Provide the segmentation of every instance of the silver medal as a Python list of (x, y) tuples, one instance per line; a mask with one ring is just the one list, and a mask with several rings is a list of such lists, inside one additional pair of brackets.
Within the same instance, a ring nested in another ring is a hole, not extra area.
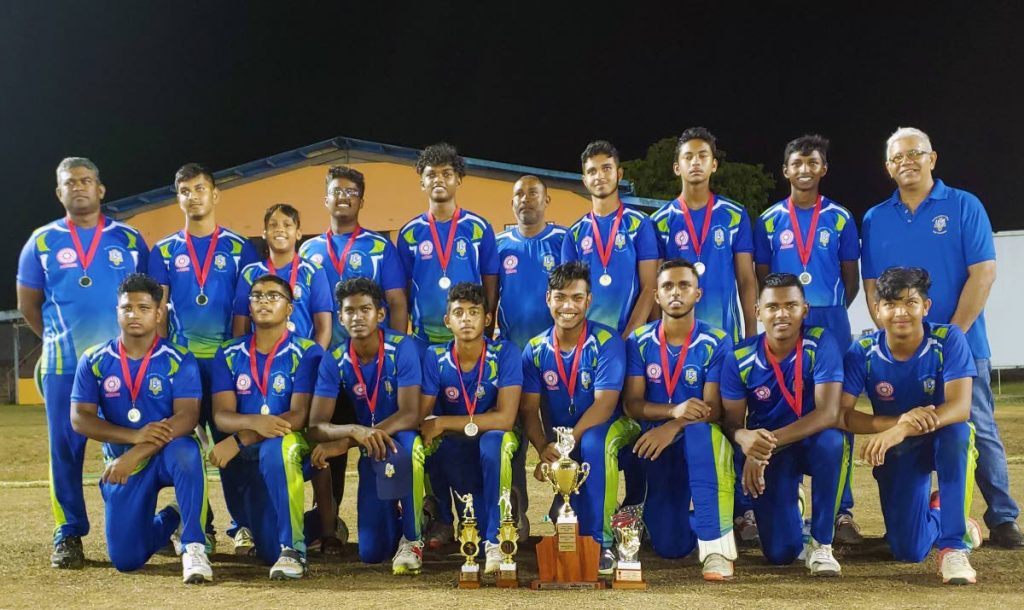
[(469, 437), (474, 437), (478, 434), (479, 430), (478, 425), (471, 421), (465, 425), (464, 430), (465, 435)]
[(130, 422), (135, 423), (139, 422), (141, 418), (141, 412), (137, 408), (133, 407), (127, 412), (127, 417)]
[(694, 263), (694, 267), (696, 271), (698, 276), (702, 276), (705, 272), (706, 268), (705, 263), (698, 261)]
[(265, 404), (263, 404), (260, 409), (260, 413), (263, 415), (269, 415), (270, 413), (270, 409), (269, 405)]
[(606, 287), (612, 285), (612, 279), (611, 274), (605, 273), (600, 276), (599, 281), (599, 285)]
[(443, 276), (439, 279), (438, 284), (441, 289), (447, 290), (451, 285), (451, 280), (447, 276)]
[(805, 271), (799, 275), (799, 281), (804, 285), (809, 285), (812, 281), (812, 276), (809, 272)]

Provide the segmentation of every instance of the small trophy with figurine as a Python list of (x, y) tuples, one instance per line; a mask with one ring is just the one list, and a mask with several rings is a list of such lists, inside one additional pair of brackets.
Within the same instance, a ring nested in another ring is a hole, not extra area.
[(499, 500), (500, 523), (498, 531), (498, 544), (502, 555), (496, 581), (496, 585), (501, 588), (516, 588), (519, 584), (515, 557), (518, 547), (518, 530), (512, 514), (511, 489), (505, 489)]
[(465, 561), (461, 567), (458, 585), (459, 589), (477, 589), (481, 587), (480, 574), (480, 566), (476, 560), (480, 547), (480, 536), (478, 531), (472, 494), (468, 493), (464, 496), (455, 493), (464, 506), (462, 516), (459, 523), (459, 552), (465, 557)]

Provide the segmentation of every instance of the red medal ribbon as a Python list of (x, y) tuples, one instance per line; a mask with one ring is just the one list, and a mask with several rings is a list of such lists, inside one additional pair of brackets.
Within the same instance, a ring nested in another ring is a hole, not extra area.
[(378, 339), (379, 343), (377, 356), (376, 369), (376, 377), (375, 386), (372, 393), (368, 392), (367, 385), (362, 374), (361, 367), (353, 342), (350, 339), (349, 348), (349, 355), (358, 383), (362, 385), (364, 389), (364, 397), (367, 403), (372, 419), (375, 413), (377, 399), (381, 378), (383, 375), (383, 366), (385, 350), (384, 345), (384, 334), (382, 330), (378, 330)]
[[(457, 348), (453, 341), (452, 356), (458, 376), (463, 396), (465, 397), (467, 412), (470, 418), (474, 415), (478, 399), (476, 391), (474, 391), (471, 401), (463, 380), (463, 376)], [(478, 364), (479, 369), (476, 387), (478, 389), (481, 384), (487, 352), (487, 343), (484, 339), (480, 360)]]
[(571, 376), (567, 378), (556, 330), (552, 330), (553, 345), (555, 352), (555, 357), (558, 374), (562, 382), (565, 386), (569, 395), (570, 403), (574, 403), (574, 395), (583, 346), (587, 338), (587, 323), (585, 319), (583, 324), (583, 328), (577, 341), (571, 367)]
[[(298, 271), (300, 264), (300, 260), (297, 254), (295, 254), (291, 264), (293, 265), (289, 279), (289, 284), (294, 296), (294, 289), (295, 289)], [(275, 275), (277, 274), (271, 258), (269, 256), (266, 264), (270, 274)]]
[(786, 386), (783, 373), (780, 366), (779, 362), (771, 352), (767, 343), (767, 337), (764, 341), (764, 349), (766, 357), (772, 366), (774, 374), (784, 398), (798, 417), (802, 417), (802, 402), (804, 385), (804, 381), (802, 376), (803, 370), (803, 358), (802, 345), (803, 341), (802, 336), (798, 339), (795, 350), (796, 358), (795, 364), (794, 387), (794, 392), (791, 394)]
[(135, 409), (135, 404), (146, 372), (152, 355), (155, 348), (159, 341), (159, 336), (155, 336), (153, 342), (149, 348), (142, 361), (133, 382), (130, 372), (127, 356), (123, 341), (118, 340), (118, 350), (124, 384), (128, 388), (132, 405)]
[(823, 197), (819, 194), (814, 206), (809, 230), (806, 239), (801, 231), (798, 217), (791, 196), (787, 202), (788, 212), (795, 235), (797, 248), (800, 260), (805, 270), (808, 264), (813, 244), (813, 238), (817, 226), (822, 205)]
[(66, 216), (66, 223), (72, 239), (74, 247), (82, 266), (83, 273), (86, 273), (88, 268), (92, 261), (101, 239), (101, 235), (105, 224), (105, 217), (101, 214), (99, 218), (95, 233), (90, 244), (88, 253), (84, 252), (82, 245), (77, 233), (77, 228), (70, 215)]
[(680, 352), (674, 368), (670, 374), (670, 366), (668, 360), (667, 340), (665, 334), (663, 321), (659, 326), (658, 336), (660, 351), (660, 358), (668, 396), (670, 402), (674, 400), (673, 395), (679, 379), (685, 366), (685, 362), (688, 352), (697, 324), (696, 318), (694, 319), (687, 338), (680, 348)]
[(699, 242), (697, 239), (695, 226), (693, 222), (691, 214), (684, 198), (681, 195), (677, 200), (677, 204), (683, 213), (687, 228), (694, 251), (698, 259), (700, 258), (703, 245), (705, 242), (709, 229), (714, 206), (714, 194), (709, 192), (709, 198), (705, 208), (705, 217)]
[(327, 252), (337, 273), (341, 278), (350, 251), (356, 239), (361, 232), (361, 228), (358, 224), (351, 234), (342, 252), (340, 259), (334, 254), (332, 239), (334, 234), (330, 229), (324, 234)]
[(456, 208), (453, 215), (445, 249), (441, 249), (439, 234), (436, 227), (436, 222), (432, 213), (428, 211), (427, 215), (433, 243), (443, 273), (446, 275), (458, 222), (461, 210), (460, 208)]
[(605, 248), (595, 214), (592, 212), (589, 213), (595, 243), (600, 260), (606, 272), (610, 260), (614, 244), (624, 211), (624, 206), (620, 203), (614, 220), (611, 229), (607, 246)]
[(264, 403), (268, 402), (268, 393), (267, 391), (271, 366), (279, 348), (282, 344), (289, 336), (289, 332), (286, 330), (276, 342), (267, 356), (264, 367), (262, 378), (258, 376), (257, 363), (256, 337), (254, 332), (251, 338), (249, 350), (250, 362), (250, 371), (254, 382), (264, 398)]
[(183, 232), (189, 257), (201, 292), (202, 293), (206, 282), (219, 238), (220, 228), (218, 225), (213, 232), (209, 247), (202, 267), (200, 268), (196, 251), (192, 243), (191, 237), (187, 230)]

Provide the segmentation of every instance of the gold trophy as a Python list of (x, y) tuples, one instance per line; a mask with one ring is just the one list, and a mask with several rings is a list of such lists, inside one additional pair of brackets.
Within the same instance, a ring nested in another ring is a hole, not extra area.
[(552, 464), (542, 463), (541, 468), (542, 475), (550, 482), (555, 493), (561, 496), (563, 503), (555, 523), (556, 535), (545, 536), (537, 546), (539, 578), (531, 583), (533, 589), (603, 589), (605, 584), (596, 577), (600, 555), (600, 544), (592, 538), (579, 536), (577, 517), (570, 504), (571, 495), (579, 493), (579, 489), (589, 476), (590, 467), (588, 463), (579, 464), (570, 457), (575, 445), (572, 428), (557, 427), (553, 429), (557, 436), (555, 443), (560, 459)]
[(480, 576), (480, 567), (476, 560), (480, 545), (480, 538), (476, 520), (472, 494), (468, 493), (463, 497), (456, 492), (455, 494), (464, 505), (463, 512), (459, 525), (459, 552), (465, 557), (465, 561), (461, 568), (458, 585), (459, 589), (477, 589), (481, 587)]
[(646, 583), (643, 579), (641, 565), (638, 559), (643, 528), (643, 523), (638, 514), (627, 510), (614, 514), (611, 520), (611, 527), (615, 536), (619, 559), (614, 575), (612, 586), (616, 589), (646, 589)]
[(511, 489), (504, 489), (498, 503), (501, 519), (498, 531), (498, 543), (502, 556), (496, 581), (497, 586), (503, 588), (517, 588), (518, 584), (517, 566), (515, 560), (515, 555), (517, 551), (518, 531), (512, 514), (511, 495)]

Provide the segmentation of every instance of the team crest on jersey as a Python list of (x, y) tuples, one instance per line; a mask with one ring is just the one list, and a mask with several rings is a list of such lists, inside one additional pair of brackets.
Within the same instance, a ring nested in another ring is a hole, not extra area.
[(588, 235), (582, 238), (580, 242), (580, 246), (583, 254), (591, 254), (593, 246), (593, 241), (592, 237)]
[(150, 393), (154, 396), (159, 396), (163, 389), (162, 382), (160, 378), (156, 376), (151, 376), (149, 382), (148, 388)]
[(477, 399), (483, 398), (485, 396), (486, 392), (486, 387), (482, 384), (477, 387), (475, 394)]
[(118, 267), (122, 265), (124, 261), (124, 256), (120, 249), (113, 248), (108, 251), (108, 260), (113, 266)]
[(273, 386), (273, 390), (278, 393), (282, 393), (284, 391), (286, 384), (286, 379), (284, 375), (278, 374), (274, 379)]
[(894, 388), (890, 383), (885, 381), (882, 381), (877, 384), (875, 389), (877, 394), (881, 399), (886, 400), (891, 399), (894, 392)]
[(546, 254), (543, 258), (543, 266), (546, 271), (550, 272), (555, 266), (555, 257), (551, 254)]
[(771, 390), (766, 386), (762, 385), (754, 390), (754, 394), (757, 399), (761, 401), (766, 401), (770, 399), (771, 395)]
[(107, 394), (108, 397), (117, 393), (121, 387), (121, 379), (115, 375), (110, 375), (103, 380), (103, 388)]
[(936, 234), (941, 235), (946, 233), (948, 229), (949, 218), (945, 215), (939, 215), (933, 218), (933, 233)]
[(227, 258), (222, 254), (218, 253), (214, 258), (214, 265), (218, 270), (222, 270), (226, 267), (227, 263)]
[(580, 374), (580, 381), (581, 385), (584, 390), (589, 390), (592, 380), (590, 372), (586, 371), (582, 371)]
[(716, 247), (722, 247), (725, 242), (725, 233), (724, 229), (720, 227), (716, 227), (713, 236)]
[(662, 370), (660, 366), (656, 363), (648, 364), (646, 371), (648, 379), (653, 380), (660, 380), (662, 374)]
[(684, 230), (681, 230), (676, 233), (674, 237), (674, 241), (678, 248), (683, 249), (687, 249), (689, 242), (689, 236), (688, 232)]
[(364, 383), (358, 383), (353, 386), (353, 392), (357, 397), (361, 398), (365, 397), (366, 393), (366, 387)]
[(420, 242), (418, 249), (420, 254), (423, 259), (427, 259), (431, 257), (433, 252), (433, 244), (429, 241)]
[(322, 265), (324, 258), (322, 254), (318, 253), (316, 253), (310, 257), (310, 260), (314, 263), (319, 266)]
[(923, 389), (925, 393), (929, 394), (933, 394), (935, 390), (936, 384), (934, 378), (929, 377), (923, 380)]
[(789, 229), (785, 229), (779, 233), (779, 237), (780, 243), (783, 248), (790, 247), (792, 246), (794, 239), (794, 233)]
[(450, 386), (445, 389), (445, 395), (447, 399), (451, 402), (457, 401), (460, 395), (459, 389), (454, 387)]
[(292, 288), (292, 294), (294, 300), (298, 300), (302, 298), (302, 290), (301, 286), (297, 284), (297, 285)]
[(385, 393), (389, 395), (393, 393), (393, 386), (390, 380), (385, 379), (383, 383), (384, 387)]
[(190, 261), (188, 256), (184, 254), (180, 254), (174, 258), (174, 265), (176, 269), (181, 270), (187, 269), (189, 265)]
[(57, 253), (56, 257), (62, 268), (72, 266), (76, 263), (78, 257), (74, 249), (68, 248), (62, 248)]
[(543, 373), (543, 378), (549, 390), (553, 390), (557, 388), (558, 382), (558, 378), (556, 372), (552, 370), (548, 370)]
[(248, 374), (243, 373), (238, 376), (236, 380), (236, 390), (240, 392), (247, 393), (250, 388), (252, 384), (252, 381)]
[(625, 246), (626, 242), (626, 238), (624, 234), (620, 232), (618, 232), (615, 239), (615, 246), (617, 249), (621, 249)]
[(465, 257), (467, 252), (467, 241), (464, 239), (459, 239), (456, 243), (456, 251), (457, 255), (461, 257)]
[(685, 381), (687, 385), (695, 385), (698, 380), (698, 371), (696, 367), (686, 367), (684, 374)]
[(359, 269), (362, 265), (362, 255), (357, 252), (352, 252), (349, 258), (349, 266), (353, 269)]
[(514, 255), (508, 255), (503, 261), (503, 266), (507, 273), (515, 273), (518, 262), (518, 258)]
[(828, 229), (822, 229), (819, 231), (818, 238), (819, 246), (822, 248), (827, 248), (829, 245), (831, 237), (831, 234)]

